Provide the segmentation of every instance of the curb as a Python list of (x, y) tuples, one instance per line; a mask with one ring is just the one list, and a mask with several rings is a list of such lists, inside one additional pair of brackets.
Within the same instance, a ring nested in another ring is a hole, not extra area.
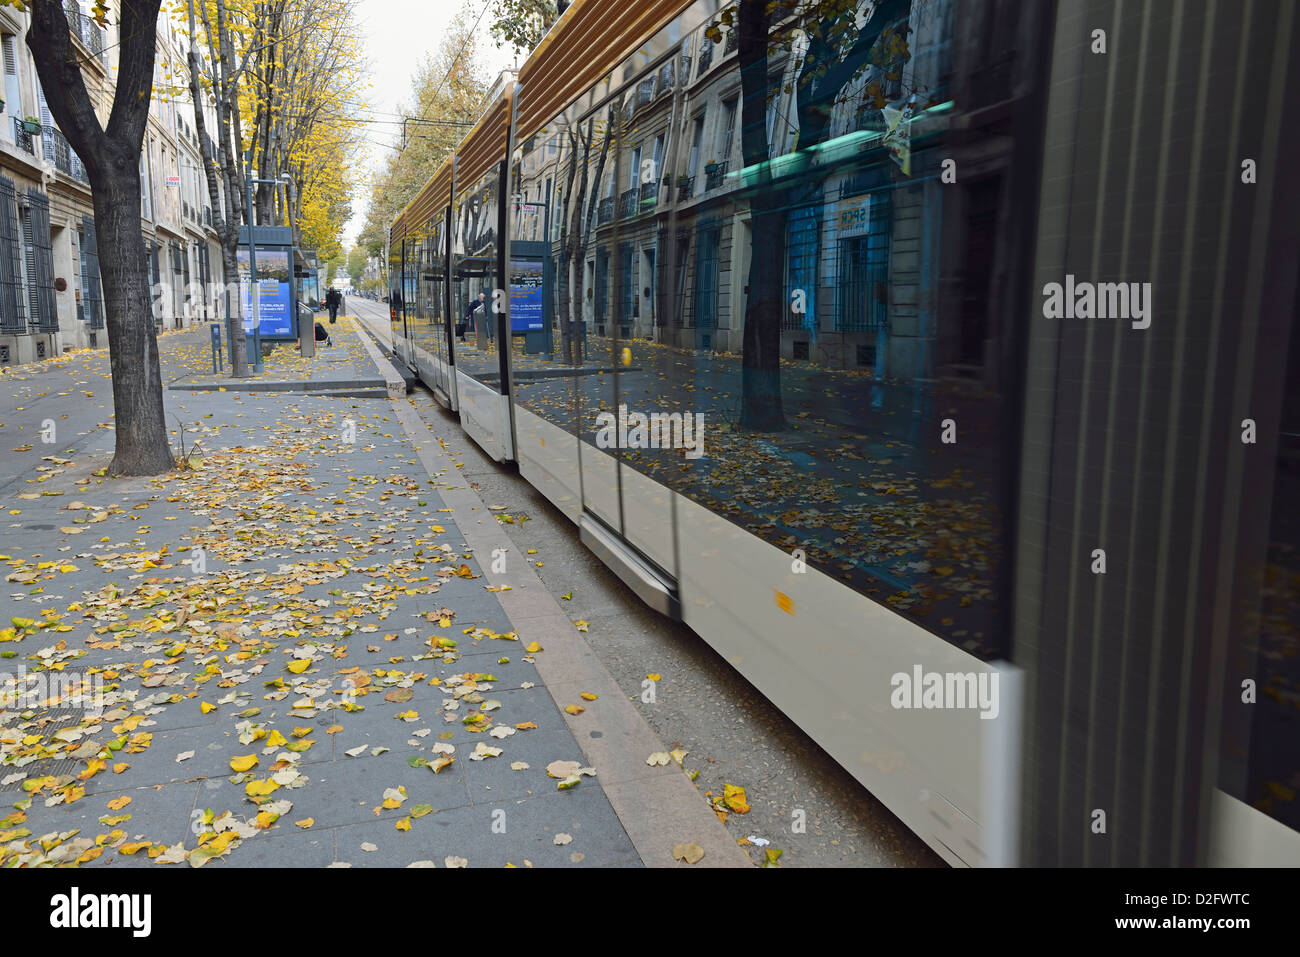
[(338, 379), (334, 380), (267, 380), (252, 382), (237, 380), (220, 383), (175, 383), (168, 386), (168, 391), (214, 391), (241, 392), (322, 393), (327, 392), (353, 394), (362, 391), (378, 390), (380, 395), (387, 395), (385, 379)]
[[(390, 403), (421, 462), (470, 549), (478, 556), (488, 556), (498, 547), (513, 557), (510, 573), (494, 573), (491, 562), (480, 558), (481, 574), (493, 587), (507, 585), (511, 588), (496, 595), (501, 608), (523, 640), (539, 642), (544, 650), (536, 656), (534, 665), (588, 763), (597, 769), (597, 780), (645, 867), (690, 867), (673, 859), (674, 846), (694, 842), (706, 851), (700, 867), (755, 867), (754, 862), (735, 842), (689, 778), (674, 764), (652, 767), (645, 762), (650, 754), (668, 751), (524, 558), (525, 552), (510, 539), (408, 401), (395, 400)], [(578, 703), (581, 692), (595, 692), (597, 700), (581, 702), (586, 710), (577, 716), (563, 712), (566, 705)], [(439, 468), (437, 458), (447, 457), (448, 467)]]

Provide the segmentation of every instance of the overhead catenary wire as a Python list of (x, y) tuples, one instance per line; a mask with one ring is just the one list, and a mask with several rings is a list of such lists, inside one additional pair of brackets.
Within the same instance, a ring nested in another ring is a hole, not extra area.
[[(461, 57), (470, 38), (476, 33), (484, 15), (493, 0), (486, 0), (473, 26), (465, 35), (458, 50), (452, 58), (451, 64), (431, 99), (436, 100), (440, 96), (450, 77), (460, 61)], [(405, 148), (405, 141), (402, 147)]]

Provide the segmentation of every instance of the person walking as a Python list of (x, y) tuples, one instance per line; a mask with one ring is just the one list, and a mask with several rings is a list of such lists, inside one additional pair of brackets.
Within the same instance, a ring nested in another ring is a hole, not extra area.
[(457, 336), (463, 343), (467, 332), (477, 334), (478, 315), (481, 309), (485, 315), (486, 293), (481, 292), (476, 300), (472, 300), (465, 315), (457, 327)]
[(336, 287), (331, 287), (327, 293), (326, 298), (326, 305), (328, 308), (330, 317), (329, 322), (335, 325), (339, 309), (342, 303), (342, 295)]

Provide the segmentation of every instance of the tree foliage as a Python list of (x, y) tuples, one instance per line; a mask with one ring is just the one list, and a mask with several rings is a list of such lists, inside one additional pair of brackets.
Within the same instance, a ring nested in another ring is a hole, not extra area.
[(527, 54), (537, 46), (558, 17), (557, 4), (552, 0), (494, 0), (493, 19), (490, 31), (498, 46), (509, 46), (519, 53)]

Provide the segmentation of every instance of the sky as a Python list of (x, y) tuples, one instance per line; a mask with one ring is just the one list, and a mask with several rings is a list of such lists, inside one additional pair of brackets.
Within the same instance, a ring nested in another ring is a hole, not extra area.
[[(409, 98), (412, 79), (423, 59), (434, 52), (446, 28), (462, 6), (467, 6), (476, 19), (492, 0), (359, 0), (357, 19), (368, 64), (371, 87), (365, 101), (367, 108), (360, 112), (368, 121), (359, 160), (365, 171), (364, 180), (377, 169), (382, 157), (401, 142), (400, 109), (402, 101)], [(496, 47), (488, 32), (491, 15), (483, 13), (478, 30), (484, 73), (492, 77), (515, 63), (513, 51)], [(354, 215), (343, 231), (344, 247), (352, 246), (363, 225), (368, 204), (368, 196), (363, 187), (354, 198)]]

